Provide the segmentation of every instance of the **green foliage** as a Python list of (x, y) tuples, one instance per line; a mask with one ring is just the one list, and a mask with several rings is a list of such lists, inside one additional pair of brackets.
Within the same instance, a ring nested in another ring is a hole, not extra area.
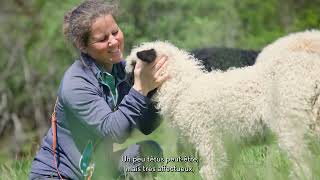
[[(233, 43), (230, 39), (228, 32), (233, 32), (238, 23), (237, 17), (232, 6), (229, 6), (231, 0), (223, 2), (212, 3), (212, 1), (201, 1), (198, 3), (190, 3), (192, 2), (187, 0), (179, 1), (169, 0), (165, 1), (157, 0), (151, 1), (142, 1), (143, 3), (139, 4), (134, 1), (121, 1), (121, 7), (123, 7), (123, 14), (119, 20), (120, 24), (127, 38), (127, 44), (131, 49), (131, 46), (144, 41), (161, 40), (168, 40), (180, 47), (189, 49), (202, 46), (217, 45), (232, 45)], [(135, 28), (126, 29), (127, 24), (134, 25)], [(228, 16), (228, 23), (224, 23)], [(120, 22), (126, 22), (123, 24)]]

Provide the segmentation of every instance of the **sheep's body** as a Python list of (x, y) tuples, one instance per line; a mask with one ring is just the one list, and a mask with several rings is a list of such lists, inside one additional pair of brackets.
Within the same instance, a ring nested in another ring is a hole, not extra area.
[[(187, 53), (167, 43), (161, 42), (147, 43), (133, 50), (128, 59), (127, 72), (133, 71), (129, 61), (137, 61), (136, 52), (143, 50), (154, 48), (158, 55), (167, 55), (169, 63), (167, 69), (172, 78), (160, 87), (154, 97), (165, 119), (168, 119), (170, 124), (179, 129), (183, 135), (189, 138), (199, 152), (203, 162), (200, 173), (206, 179), (217, 179), (221, 174), (227, 163), (227, 159), (223, 144), (223, 139), (227, 134), (237, 140), (243, 137), (251, 137), (264, 131), (265, 127), (269, 128), (278, 136), (279, 146), (287, 152), (294, 165), (294, 173), (300, 178), (305, 174), (308, 178), (310, 174), (308, 166), (303, 159), (304, 153), (308, 154), (304, 137), (306, 133), (320, 134), (320, 31), (298, 33), (281, 39), (265, 48), (258, 57), (257, 62), (254, 66), (229, 70), (225, 72), (215, 71), (211, 73), (205, 73), (197, 62)], [(306, 46), (311, 46), (307, 51)]]

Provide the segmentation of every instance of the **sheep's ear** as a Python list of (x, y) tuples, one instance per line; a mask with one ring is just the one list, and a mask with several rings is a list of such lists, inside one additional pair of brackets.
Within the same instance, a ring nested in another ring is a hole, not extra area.
[(142, 60), (142, 61), (147, 62), (149, 63), (154, 61), (156, 58), (156, 51), (153, 49), (149, 49), (151, 50), (145, 50), (137, 52), (137, 57)]

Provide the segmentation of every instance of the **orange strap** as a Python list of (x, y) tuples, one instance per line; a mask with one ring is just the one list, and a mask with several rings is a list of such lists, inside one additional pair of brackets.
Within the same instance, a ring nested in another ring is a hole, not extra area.
[[(58, 174), (59, 178), (62, 180), (64, 180), (61, 175), (58, 169), (56, 157), (57, 138), (57, 126), (56, 111), (56, 107), (58, 102), (58, 98), (57, 97), (55, 104), (53, 112), (51, 118), (51, 125), (53, 137), (53, 141), (52, 146), (54, 161), (54, 165)], [(93, 176), (93, 172), (91, 169), (89, 176), (88, 175), (87, 180), (91, 180), (92, 174)]]
[(63, 179), (58, 169), (56, 158), (56, 154), (57, 138), (57, 128), (56, 130), (57, 126), (56, 113), (56, 107), (58, 102), (58, 98), (57, 98), (55, 103), (54, 110), (51, 117), (51, 125), (53, 136), (53, 141), (52, 146), (54, 162), (55, 167), (57, 172), (60, 179), (63, 180)]

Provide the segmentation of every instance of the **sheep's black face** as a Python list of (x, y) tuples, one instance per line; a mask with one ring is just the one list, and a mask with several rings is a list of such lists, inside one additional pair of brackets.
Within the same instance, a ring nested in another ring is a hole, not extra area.
[[(145, 50), (137, 52), (136, 54), (139, 59), (145, 62), (149, 63), (153, 62), (156, 58), (156, 51), (153, 49), (148, 49), (150, 50)], [(131, 86), (134, 84), (134, 70), (136, 63), (134, 60), (131, 65), (134, 67), (131, 73), (128, 74), (128, 80)], [(148, 97), (152, 97), (156, 92), (156, 88), (155, 90), (153, 90), (148, 93)]]
[(137, 57), (141, 60), (145, 62), (149, 62), (147, 63), (153, 62), (156, 58), (156, 51), (153, 49), (149, 49), (151, 50), (145, 50), (137, 52)]

